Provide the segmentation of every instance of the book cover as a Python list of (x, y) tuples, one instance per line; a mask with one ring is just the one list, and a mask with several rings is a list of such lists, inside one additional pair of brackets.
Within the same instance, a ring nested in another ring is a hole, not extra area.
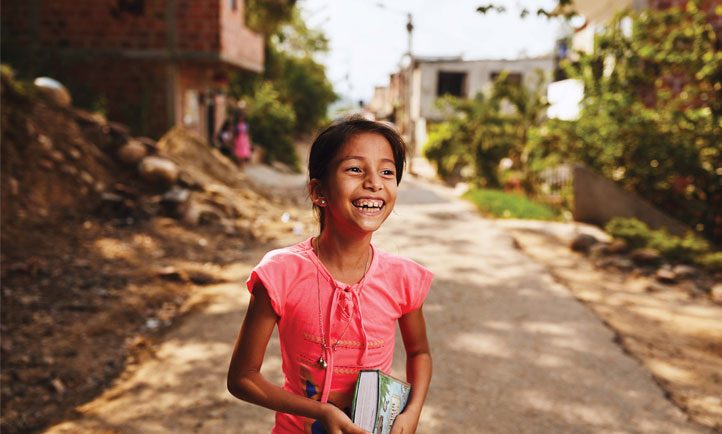
[(360, 372), (357, 380), (352, 407), (352, 418), (354, 423), (366, 430), (375, 434), (386, 434), (390, 433), (394, 420), (405, 408), (411, 389), (409, 384), (393, 377), (378, 370), (366, 370)]

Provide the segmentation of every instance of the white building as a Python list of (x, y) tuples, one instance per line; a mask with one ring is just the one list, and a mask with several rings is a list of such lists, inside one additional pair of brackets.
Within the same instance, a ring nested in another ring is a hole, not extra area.
[(491, 89), (494, 80), (503, 72), (507, 73), (507, 80), (532, 87), (536, 84), (538, 70), (542, 71), (545, 82), (550, 82), (555, 60), (552, 56), (509, 60), (464, 60), (460, 57), (455, 57), (415, 57), (410, 67), (392, 75), (389, 87), (377, 87), (369, 109), (380, 118), (390, 118), (396, 122), (400, 130), (418, 151), (416, 144), (423, 144), (426, 140), (428, 123), (442, 121), (443, 115), (436, 106), (436, 100), (445, 95), (451, 95), (462, 98), (472, 98), (479, 93), (484, 93)]

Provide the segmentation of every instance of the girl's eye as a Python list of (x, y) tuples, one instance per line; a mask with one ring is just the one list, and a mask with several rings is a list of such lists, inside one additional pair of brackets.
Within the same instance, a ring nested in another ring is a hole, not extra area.
[(389, 169), (385, 169), (387, 170), (383, 170), (382, 173), (385, 176), (391, 176), (395, 175), (394, 171)]
[(361, 173), (361, 169), (358, 167), (351, 167), (346, 170), (355, 173)]

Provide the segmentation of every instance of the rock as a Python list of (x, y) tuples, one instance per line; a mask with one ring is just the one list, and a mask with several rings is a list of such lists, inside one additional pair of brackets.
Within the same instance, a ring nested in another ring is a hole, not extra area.
[(676, 282), (677, 276), (670, 267), (662, 267), (657, 270), (655, 274), (655, 278), (659, 281), (665, 283), (671, 283)]
[(621, 239), (613, 239), (607, 247), (609, 254), (621, 254), (627, 252), (629, 248), (628, 244), (625, 240)]
[(593, 258), (599, 258), (607, 255), (608, 253), (608, 245), (609, 244), (600, 242), (600, 243), (593, 244), (589, 249), (589, 256)]
[(70, 107), (72, 103), (72, 99), (70, 94), (66, 87), (56, 80), (48, 77), (39, 77), (34, 80), (34, 84), (41, 92), (52, 100), (57, 104), (64, 107)]
[(713, 285), (709, 293), (712, 300), (717, 303), (722, 304), (722, 283), (718, 283), (714, 285)]
[(9, 183), (10, 191), (11, 195), (16, 196), (19, 194), (19, 182), (16, 178), (12, 177), (9, 178)]
[(43, 158), (44, 159), (40, 159), (38, 164), (43, 168), (48, 170), (52, 170), (54, 168), (54, 164), (53, 161)]
[(181, 282), (189, 280), (188, 275), (184, 272), (177, 270), (175, 267), (169, 266), (161, 268), (158, 272), (158, 277), (159, 277), (165, 280), (174, 281), (179, 281)]
[(693, 277), (697, 274), (697, 270), (695, 267), (687, 265), (675, 265), (672, 270), (678, 279), (688, 279)]
[(139, 137), (134, 140), (144, 145), (146, 148), (154, 153), (157, 153), (158, 149), (156, 141), (148, 137)]
[(657, 250), (648, 248), (639, 248), (634, 250), (629, 254), (633, 262), (639, 265), (654, 265), (660, 262), (661, 258), (660, 254)]
[(130, 140), (124, 145), (119, 148), (117, 152), (117, 156), (123, 163), (131, 165), (138, 164), (142, 159), (148, 155), (148, 152), (146, 146), (138, 140)]
[(143, 179), (149, 182), (161, 184), (164, 186), (169, 186), (174, 184), (178, 178), (179, 172), (178, 166), (173, 162), (165, 158), (154, 156), (148, 156), (143, 158), (139, 165), (139, 171)]
[(64, 384), (60, 378), (55, 378), (51, 380), (51, 383), (53, 387), (58, 394), (63, 394), (66, 390), (66, 388)]
[(628, 271), (634, 268), (634, 263), (630, 260), (626, 258), (617, 256), (611, 257), (606, 257), (600, 260), (598, 264), (600, 267), (605, 268), (613, 267), (623, 271)]
[(645, 291), (650, 292), (659, 292), (669, 290), (670, 288), (669, 286), (655, 282), (650, 282), (645, 289)]
[(49, 152), (49, 157), (54, 161), (58, 163), (62, 163), (66, 161), (65, 157), (63, 153), (57, 150), (53, 150)]
[(161, 198), (162, 202), (178, 204), (187, 202), (190, 196), (190, 190), (182, 188), (175, 186), (163, 194)]
[(68, 152), (72, 160), (78, 160), (82, 157), (82, 153), (81, 150), (76, 147), (72, 147)]
[(49, 152), (53, 150), (54, 148), (52, 141), (48, 136), (41, 134), (37, 137), (38, 142), (40, 145), (44, 150)]
[(73, 166), (66, 164), (60, 166), (60, 171), (67, 174), (71, 176), (77, 176), (79, 172), (77, 168)]
[(594, 236), (586, 234), (577, 234), (570, 244), (571, 249), (578, 252), (587, 253), (592, 245), (593, 245), (599, 242)]
[(182, 187), (195, 191), (204, 191), (203, 185), (197, 181), (187, 172), (181, 171), (178, 178), (177, 183)]
[(86, 184), (91, 185), (93, 185), (95, 181), (91, 174), (86, 171), (82, 170), (81, 170), (79, 175), (81, 180)]

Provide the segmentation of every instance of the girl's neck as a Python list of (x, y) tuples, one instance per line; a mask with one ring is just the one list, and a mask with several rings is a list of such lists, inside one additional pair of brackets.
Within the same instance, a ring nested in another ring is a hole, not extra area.
[(348, 283), (354, 283), (360, 280), (365, 273), (371, 259), (371, 250), (370, 245), (372, 234), (370, 233), (361, 237), (352, 237), (344, 236), (331, 230), (326, 227), (316, 239), (316, 252), (320, 259), (335, 279)]

